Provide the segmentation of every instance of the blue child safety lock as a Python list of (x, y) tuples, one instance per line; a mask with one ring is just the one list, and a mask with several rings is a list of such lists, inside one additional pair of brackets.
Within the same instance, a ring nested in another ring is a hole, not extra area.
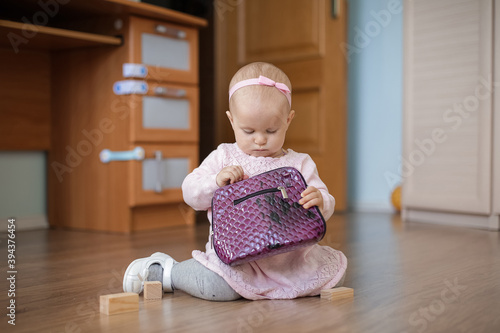
[(141, 147), (136, 147), (135, 149), (128, 151), (112, 151), (108, 149), (102, 150), (99, 155), (101, 162), (105, 163), (109, 163), (111, 161), (123, 161), (136, 160), (140, 160), (144, 159), (145, 155), (144, 149)]

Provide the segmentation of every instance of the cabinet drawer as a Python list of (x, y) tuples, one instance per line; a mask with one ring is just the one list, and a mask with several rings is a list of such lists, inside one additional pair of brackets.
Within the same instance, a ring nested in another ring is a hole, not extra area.
[[(185, 226), (191, 226), (195, 224), (195, 213), (193, 209), (184, 203), (172, 203), (168, 204), (141, 206), (131, 208), (131, 231), (139, 231), (150, 230), (168, 227)], [(190, 232), (187, 228), (186, 232)]]
[[(131, 172), (130, 205), (135, 206), (164, 203), (183, 202), (181, 186), (184, 179), (198, 164), (198, 149), (197, 145), (141, 145), (145, 152), (145, 156), (143, 160), (135, 161), (131, 161)], [(135, 149), (134, 145), (131, 149)]]
[(140, 63), (146, 65), (148, 72), (146, 79), (159, 82), (177, 82), (198, 84), (198, 33), (196, 29), (164, 22), (134, 17), (130, 17), (131, 35), (131, 62), (136, 63)]
[(134, 95), (130, 96), (131, 100), (131, 141), (136, 142), (198, 142), (198, 88), (184, 87), (176, 85), (154, 84), (148, 84), (148, 93), (144, 95)]

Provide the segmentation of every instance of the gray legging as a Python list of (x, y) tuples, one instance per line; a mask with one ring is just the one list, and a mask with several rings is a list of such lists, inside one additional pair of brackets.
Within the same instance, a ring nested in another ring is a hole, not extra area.
[(190, 259), (185, 261), (178, 263), (173, 266), (171, 274), (172, 280), (172, 286), (174, 290), (181, 290), (193, 296), (207, 300), (216, 301), (233, 301), (242, 297), (234, 291), (224, 279), (201, 264), (194, 259)]

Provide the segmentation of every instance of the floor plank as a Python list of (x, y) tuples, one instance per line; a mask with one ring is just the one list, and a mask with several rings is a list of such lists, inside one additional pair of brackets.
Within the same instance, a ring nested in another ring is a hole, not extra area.
[[(212, 302), (197, 299), (181, 292), (166, 294), (160, 302), (144, 302), (141, 296), (139, 312), (108, 316), (99, 313), (99, 295), (121, 292), (123, 273), (131, 260), (159, 251), (168, 253), (178, 260), (189, 259), (193, 249), (203, 249), (208, 235), (208, 225), (200, 225), (191, 229), (181, 228), (125, 235), (62, 230), (45, 230), (18, 232), (16, 236), (16, 327), (9, 325), (5, 315), (0, 323), (1, 332), (220, 332), (500, 332), (500, 234), (496, 232), (413, 223), (402, 223), (398, 215), (355, 213), (335, 216), (328, 223), (328, 231), (322, 243), (343, 251), (350, 261), (345, 285), (354, 289), (354, 298), (332, 302), (315, 297), (292, 300)], [(6, 234), (0, 234), (1, 268), (6, 276)], [(4, 308), (9, 305), (8, 284), (4, 281), (0, 297), (0, 306)]]

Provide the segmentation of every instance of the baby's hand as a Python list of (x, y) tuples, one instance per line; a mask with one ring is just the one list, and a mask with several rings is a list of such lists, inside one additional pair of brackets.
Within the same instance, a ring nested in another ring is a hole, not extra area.
[(321, 212), (323, 209), (323, 197), (320, 191), (316, 188), (312, 186), (308, 186), (305, 191), (301, 192), (302, 199), (299, 200), (299, 204), (300, 204), (304, 207), (302, 208), (308, 209), (314, 206), (318, 206)]
[(216, 178), (216, 182), (219, 187), (225, 186), (226, 185), (235, 183), (242, 180), (250, 178), (249, 177), (249, 176), (244, 174), (243, 168), (241, 166), (233, 165), (234, 166), (229, 166), (222, 169), (218, 174)]

